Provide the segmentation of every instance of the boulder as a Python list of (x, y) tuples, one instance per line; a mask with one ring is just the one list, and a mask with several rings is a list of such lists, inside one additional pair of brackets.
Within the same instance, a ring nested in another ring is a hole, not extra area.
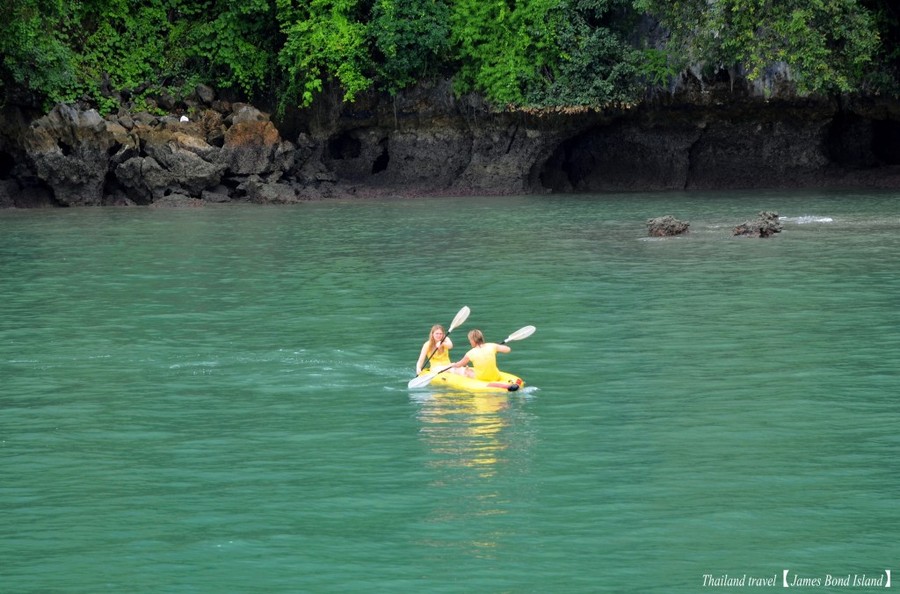
[(781, 232), (782, 226), (780, 222), (778, 213), (774, 212), (763, 211), (759, 213), (756, 220), (745, 222), (733, 228), (733, 236), (748, 236), (764, 238), (772, 236), (773, 234)]
[(232, 175), (259, 175), (275, 171), (284, 171), (293, 167), (293, 156), (294, 148), (292, 144), (282, 140), (278, 131), (267, 115), (247, 104), (235, 104), (233, 113), (225, 122), (230, 124), (225, 133), (219, 161)]
[(217, 161), (219, 149), (206, 143), (198, 129), (191, 133), (176, 126), (150, 129), (142, 133), (143, 149), (142, 155), (129, 158), (115, 169), (115, 177), (123, 187), (137, 194), (144, 203), (154, 201), (173, 192), (179, 192), (199, 199), (204, 190), (218, 185), (226, 167)]
[(215, 92), (212, 88), (207, 85), (200, 84), (195, 87), (195, 94), (198, 100), (202, 103), (206, 105), (211, 105), (215, 99)]
[(154, 201), (151, 205), (151, 207), (158, 208), (195, 208), (203, 206), (205, 202), (199, 199), (179, 193), (174, 193)]
[(211, 203), (226, 203), (232, 200), (228, 189), (222, 186), (218, 186), (210, 190), (204, 190), (201, 194), (201, 199), (206, 202)]
[(247, 180), (238, 187), (238, 191), (243, 192), (249, 201), (260, 204), (290, 204), (302, 201), (297, 191), (291, 184), (276, 180), (268, 181), (262, 179), (258, 176), (250, 176)]
[(688, 232), (690, 223), (683, 221), (677, 219), (671, 215), (668, 215), (647, 220), (648, 235), (652, 237), (668, 237), (680, 235)]
[(109, 170), (110, 154), (117, 152), (118, 146), (131, 142), (126, 129), (118, 123), (105, 120), (94, 110), (80, 111), (69, 105), (59, 104), (46, 116), (35, 121), (24, 138), (24, 148), (38, 178), (47, 184), (59, 204), (66, 206), (99, 205), (102, 201), (104, 184)]

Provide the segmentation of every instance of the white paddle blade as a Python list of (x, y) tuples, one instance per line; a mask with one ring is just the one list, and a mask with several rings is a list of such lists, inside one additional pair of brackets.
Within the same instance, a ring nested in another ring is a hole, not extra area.
[(454, 329), (462, 324), (466, 321), (470, 314), (470, 309), (468, 306), (464, 306), (456, 315), (452, 321), (450, 325), (448, 331), (448, 335)]
[(413, 389), (421, 387), (428, 384), (434, 376), (433, 374), (429, 373), (429, 374), (418, 376), (414, 378), (408, 382), (408, 388)]
[(408, 388), (418, 388), (426, 385), (438, 375), (450, 369), (453, 365), (450, 365), (436, 371), (431, 372), (427, 374), (418, 376), (408, 382)]
[(516, 331), (506, 338), (502, 343), (507, 343), (511, 341), (521, 340), (530, 336), (536, 331), (536, 327), (531, 325), (522, 328)]

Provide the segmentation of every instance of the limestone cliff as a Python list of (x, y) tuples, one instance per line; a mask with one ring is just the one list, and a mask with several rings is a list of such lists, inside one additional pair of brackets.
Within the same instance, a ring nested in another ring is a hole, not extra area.
[(10, 106), (0, 116), (0, 206), (9, 207), (225, 202), (291, 203), (311, 199), (398, 194), (402, 195), (485, 194), (735, 188), (834, 187), (900, 187), (900, 102), (875, 98), (800, 98), (785, 92), (767, 96), (746, 83), (701, 80), (686, 73), (673, 93), (634, 106), (552, 113), (495, 112), (475, 97), (455, 98), (446, 82), (422, 87), (393, 98), (371, 95), (349, 105), (327, 96), (310, 109), (276, 120), (253, 106), (216, 100), (208, 88), (164, 117), (124, 111), (104, 119), (91, 109), (60, 105), (50, 113), (32, 119)]

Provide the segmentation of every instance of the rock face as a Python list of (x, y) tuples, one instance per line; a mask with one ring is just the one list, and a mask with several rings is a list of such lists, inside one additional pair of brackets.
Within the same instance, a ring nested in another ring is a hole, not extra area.
[(219, 183), (226, 166), (217, 162), (217, 151), (202, 138), (180, 130), (174, 125), (149, 130), (141, 138), (143, 149), (140, 153), (130, 157), (113, 169), (116, 179), (129, 196), (137, 197), (141, 203), (149, 203), (173, 193), (184, 193), (190, 196), (199, 196), (202, 191)]
[(58, 105), (53, 111), (33, 123), (29, 134), (24, 135), (24, 148), (33, 164), (36, 175), (52, 190), (55, 200), (65, 206), (97, 205), (101, 203), (104, 183), (109, 167), (109, 151), (121, 143), (128, 143), (125, 129), (119, 124), (103, 120), (95, 110), (79, 111), (70, 106)]
[(216, 100), (213, 90), (200, 86), (190, 107), (167, 101), (173, 112), (165, 117), (125, 111), (102, 119), (96, 111), (61, 105), (33, 120), (9, 105), (0, 115), (0, 207), (170, 203), (168, 195), (204, 202), (292, 203), (310, 199), (398, 194), (489, 194), (738, 188), (838, 187), (900, 187), (900, 103), (892, 101), (805, 99), (787, 96), (763, 98), (746, 87), (685, 80), (678, 93), (631, 108), (610, 109), (602, 112), (494, 113), (475, 97), (455, 98), (447, 82), (417, 88), (392, 98), (371, 95), (349, 105), (327, 97), (305, 112), (288, 114), (279, 122), (251, 105)]
[(267, 116), (251, 106), (242, 104), (236, 106), (230, 117), (230, 126), (225, 129), (223, 136), (224, 141), (218, 161), (234, 175), (258, 175), (280, 171), (287, 171), (292, 167), (294, 146), (290, 143), (282, 142), (279, 132)]
[[(32, 175), (14, 175), (25, 167), (9, 171), (0, 191), (0, 206), (74, 206), (116, 204), (180, 204), (178, 200), (162, 200), (171, 196), (219, 202), (237, 199), (270, 202), (292, 202), (300, 199), (294, 188), (278, 186), (277, 180), (294, 166), (294, 144), (283, 140), (268, 116), (248, 105), (235, 105), (226, 117), (210, 108), (196, 112), (197, 118), (169, 116), (160, 118), (144, 113), (121, 113), (103, 120), (95, 110), (77, 110), (71, 106), (59, 105), (47, 115), (25, 127), (20, 118), (6, 135), (19, 141), (0, 144), (9, 161), (23, 164)], [(270, 175), (267, 190), (236, 191), (250, 180), (259, 180), (260, 175)]]

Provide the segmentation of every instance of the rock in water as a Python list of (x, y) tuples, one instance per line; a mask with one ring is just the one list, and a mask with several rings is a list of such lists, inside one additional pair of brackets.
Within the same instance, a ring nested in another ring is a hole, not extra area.
[(751, 236), (763, 238), (768, 237), (776, 233), (781, 232), (782, 226), (780, 222), (778, 213), (774, 212), (763, 211), (758, 214), (758, 218), (754, 221), (747, 221), (733, 228), (733, 236)]
[(679, 220), (670, 215), (664, 216), (647, 220), (648, 232), (649, 236), (654, 237), (667, 237), (680, 235), (688, 232), (690, 223)]

